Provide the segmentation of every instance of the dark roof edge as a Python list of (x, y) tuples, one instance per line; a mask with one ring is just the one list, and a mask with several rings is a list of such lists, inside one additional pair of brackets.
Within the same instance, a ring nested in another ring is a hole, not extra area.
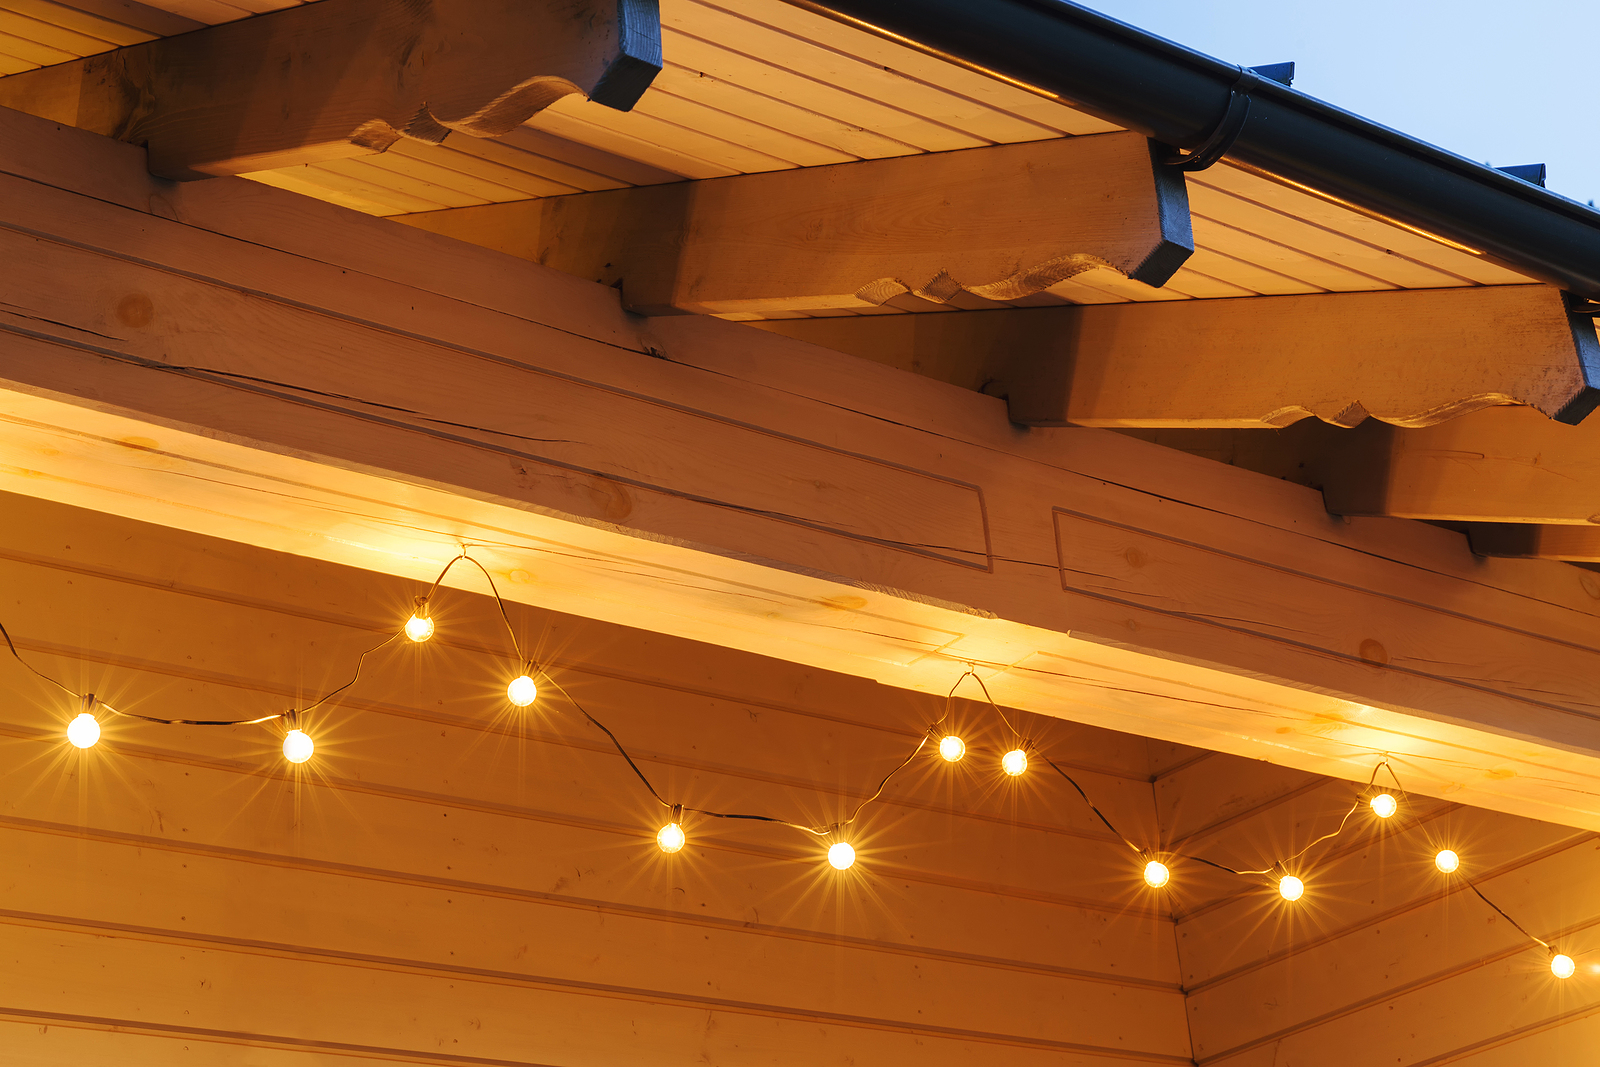
[[(1600, 211), (1263, 78), (1249, 84), (1250, 111), (1225, 157), (1301, 185), (1407, 227), (1414, 228), (1591, 299), (1600, 299)], [(787, 0), (793, 3), (1020, 85), (1178, 148), (1201, 146), (1222, 121), (1242, 69), (1064, 0)]]

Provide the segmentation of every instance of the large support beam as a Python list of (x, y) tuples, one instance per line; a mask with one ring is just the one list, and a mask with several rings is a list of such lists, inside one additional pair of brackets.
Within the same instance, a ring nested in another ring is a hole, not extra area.
[(1319, 462), (1329, 510), (1342, 515), (1384, 515), (1433, 520), (1473, 522), (1589, 525), (1600, 521), (1600, 425), (1591, 420), (1580, 426), (1564, 426), (1523, 407), (1489, 409), (1425, 429), (1398, 429), (1377, 424), (1360, 426), (1327, 450)]
[(383, 151), (402, 136), (438, 143), (452, 130), (483, 137), (505, 134), (563, 95), (577, 92), (622, 111), (631, 108), (661, 67), (660, 26), (656, 0), (323, 0), (240, 21), (129, 47), (0, 79), (0, 105), (148, 147), (151, 172), (174, 180), (237, 174)]
[(1412, 790), (1600, 829), (1600, 732), (1592, 681), (1600, 670), (1600, 601), (1567, 566), (1475, 560), (1459, 535), (1423, 525), (1330, 519), (1315, 492), (1098, 430), (1017, 430), (998, 400), (702, 315), (646, 320), (623, 314), (612, 291), (547, 269), (239, 180), (174, 186), (149, 179), (139, 150), (17, 115), (0, 115), (0, 263), (8, 301), (0, 316), (0, 488), (425, 581), (466, 540), (517, 600), (941, 693), (972, 662), (1000, 700), (1044, 713), (1365, 780), (1380, 752), (1396, 763)]
[[(1588, 563), (1600, 563), (1600, 526), (1554, 525), (1519, 523), (1479, 523), (1467, 529), (1473, 550), (1481, 555), (1511, 558), (1548, 559)], [(1600, 578), (1593, 579), (1600, 590)]]
[(621, 288), (625, 304), (637, 313), (752, 313), (879, 306), (907, 294), (944, 304), (972, 296), (997, 301), (1020, 299), (1094, 267), (1108, 267), (1156, 287), (1167, 281), (1194, 249), (1183, 174), (1154, 160), (1148, 142), (1136, 134), (1114, 133), (1081, 137), (464, 208), (406, 216), (402, 221)]
[(1526, 404), (1550, 416), (1575, 423), (1600, 400), (1600, 350), (1592, 318), (1569, 313), (1559, 290), (1538, 285), (961, 312), (953, 314), (770, 320), (755, 326), (1007, 398), (1012, 420), (1029, 425), (1127, 427), (1281, 427), (1312, 415), (1339, 426), (1354, 426), (1369, 416), (1400, 426), (1426, 426), (1493, 405)]

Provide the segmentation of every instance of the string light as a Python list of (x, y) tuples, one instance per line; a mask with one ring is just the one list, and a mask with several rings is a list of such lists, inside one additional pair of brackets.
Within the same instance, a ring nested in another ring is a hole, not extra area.
[(404, 625), (404, 632), (408, 639), (415, 643), (427, 642), (435, 633), (435, 625), (429, 612), (427, 597), (420, 596), (415, 598), (415, 610)]
[(509, 682), (507, 689), (507, 696), (510, 703), (518, 707), (527, 707), (534, 703), (537, 698), (538, 690), (534, 679), (526, 672)]
[[(419, 644), (434, 635), (434, 625), (427, 604), (454, 565), (465, 560), (484, 574), (524, 672), (507, 685), (507, 698), (521, 708), (532, 704), (540, 693), (533, 666), (524, 656), (491, 572), (464, 550), (445, 565), (426, 596), (415, 597), (416, 611), (399, 631), (361, 652), (351, 679), (305, 707), (251, 719), (231, 720), (198, 720), (165, 718), (119, 710), (73, 690), (33, 667), (22, 656), (2, 624), (0, 634), (12, 656), (30, 672), (82, 702), (83, 711), (67, 726), (67, 740), (78, 748), (89, 748), (99, 740), (100, 725), (92, 710), (98, 707), (111, 714), (167, 725), (220, 726), (252, 725), (283, 719), (289, 728), (282, 743), (285, 758), (296, 765), (308, 761), (316, 750), (312, 738), (299, 727), (299, 716), (337, 697), (359, 681), (366, 658), (402, 635)], [(970, 676), (981, 688), (991, 709), (1015, 736), (1021, 736), (970, 664), (947, 694), (946, 714), (925, 733), (911, 752), (884, 776), (875, 790), (858, 804), (848, 818), (829, 827), (808, 826), (767, 815), (710, 811), (666, 802), (614, 734), (577, 702), (553, 676), (540, 674), (587, 721), (606, 736), (623, 760), (657, 801), (671, 809), (671, 819), (655, 834), (658, 847), (667, 855), (681, 851), (687, 839), (680, 820), (686, 810), (711, 818), (761, 822), (782, 826), (819, 837), (836, 837), (826, 852), (829, 865), (840, 871), (850, 870), (857, 860), (854, 846), (836, 835), (855, 822), (863, 809), (881, 796), (892, 778), (912, 762), (934, 736), (942, 759), (958, 762), (967, 752), (963, 739), (938, 729), (948, 717), (956, 689)], [(1299, 901), (1306, 887), (1301, 878), (1280, 872), (1319, 843), (1341, 834), (1362, 801), (1358, 797), (1333, 831), (1317, 837), (1297, 852), (1262, 870), (1240, 870), (1194, 854), (1181, 857), (1238, 876), (1277, 874), (1277, 890), (1285, 901)], [(1468, 879), (1462, 883), (1521, 933), (1550, 952), (1552, 974), (1563, 980), (1576, 972), (1574, 960), (1527, 931)], [(1145, 855), (1145, 849), (1122, 834), (1077, 781), (1047, 756), (1039, 757), (1072, 786), (1100, 822), (1135, 853)], [(1367, 784), (1367, 804), (1379, 819), (1391, 818), (1398, 810), (1398, 801), (1389, 793), (1370, 794), (1378, 775), (1386, 769), (1396, 777), (1387, 760), (1379, 762)], [(1002, 770), (1010, 777), (1020, 776), (1028, 767), (1031, 742), (1026, 742), (1002, 756)], [(1142, 874), (1149, 888), (1162, 888), (1171, 883), (1171, 869), (1164, 861), (1146, 860)], [(1456, 873), (1461, 861), (1453, 850), (1441, 850), (1434, 862), (1443, 873)]]
[(88, 749), (97, 743), (101, 735), (101, 727), (93, 715), (88, 713), (79, 713), (67, 727), (67, 737), (71, 744), (80, 749)]
[(311, 737), (303, 731), (297, 728), (289, 730), (284, 739), (282, 746), (283, 756), (290, 762), (296, 764), (302, 764), (309, 760), (313, 754), (315, 746)]

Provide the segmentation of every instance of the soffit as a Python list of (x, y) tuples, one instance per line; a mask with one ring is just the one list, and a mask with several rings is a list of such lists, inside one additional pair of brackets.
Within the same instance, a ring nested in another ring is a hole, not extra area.
[[(634, 112), (624, 114), (570, 95), (506, 138), (485, 141), (453, 134), (443, 146), (405, 140), (385, 154), (253, 174), (256, 180), (375, 215), (389, 216), (580, 192), (1107, 132), (1118, 127), (1048, 99), (777, 0), (661, 0), (666, 67)], [(1226, 163), (1188, 177), (1197, 251), (1161, 290), (1128, 280), (1108, 269), (1087, 272), (1015, 304), (1090, 303), (1523, 283), (1531, 279), (1460, 249)], [(280, 0), (65, 0), (0, 0), (0, 73), (11, 73), (285, 6)]]

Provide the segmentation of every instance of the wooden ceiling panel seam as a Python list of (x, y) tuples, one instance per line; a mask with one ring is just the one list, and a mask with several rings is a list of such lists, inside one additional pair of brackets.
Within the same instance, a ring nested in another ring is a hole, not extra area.
[(419, 199), (381, 183), (370, 181), (370, 175), (357, 176), (319, 164), (309, 164), (298, 172), (297, 176), (302, 182), (339, 191), (360, 200), (387, 205), (386, 214), (406, 213), (416, 211), (440, 210), (439, 206), (430, 200)]
[(821, 166), (858, 161), (861, 157), (774, 126), (673, 92), (669, 87), (653, 86), (634, 111), (699, 133), (762, 152), (795, 167)]
[[(1185, 264), (1165, 286), (1198, 298), (1222, 298), (1258, 296), (1263, 294), (1238, 284), (1213, 277)], [(1211, 290), (1203, 293), (1199, 290)]]
[(1225, 162), (1207, 172), (1206, 182), (1269, 208), (1283, 203), (1282, 210), (1293, 217), (1317, 223), (1357, 239), (1368, 240), (1389, 252), (1399, 248), (1416, 261), (1479, 284), (1525, 284), (1538, 281), (1430, 238), (1414, 230), (1403, 228), (1380, 218), (1356, 210), (1336, 200), (1313, 194), (1303, 187)]
[[(1067, 131), (1032, 120), (958, 92), (947, 86), (934, 83), (807, 36), (800, 32), (766, 22), (743, 11), (735, 11), (704, 0), (683, 0), (684, 5), (722, 14), (721, 25), (728, 26), (730, 20), (761, 28), (769, 33), (799, 44), (803, 49), (834, 54), (850, 64), (846, 69), (871, 73), (862, 87), (863, 94), (886, 100), (890, 94), (865, 92), (869, 88), (902, 83), (919, 87), (925, 101), (915, 109), (931, 118), (945, 109), (928, 105), (943, 99), (959, 100), (983, 112), (1017, 124), (1008, 134), (996, 137), (991, 133), (967, 127), (967, 132), (989, 137), (997, 143), (1003, 143), (1052, 138), (1063, 135)], [(771, 55), (789, 54), (792, 50), (774, 49)], [(828, 79), (841, 88), (850, 88), (838, 80)], [(674, 6), (675, 0), (666, 0), (667, 8)]]
[(0, 40), (0, 76), (37, 69), (39, 65), (9, 54), (4, 51), (4, 42)]
[[(802, 73), (681, 30), (670, 33), (664, 28), (664, 44), (669, 55), (678, 52), (677, 60), (687, 66), (777, 99), (822, 97), (828, 111), (850, 124), (878, 132), (894, 128), (896, 138), (928, 152), (990, 146), (999, 142), (893, 104), (872, 95), (857, 92), (812, 75)], [(763, 81), (773, 87), (769, 93), (758, 88)], [(793, 94), (782, 93), (783, 86), (795, 90)]]
[(43, 46), (56, 48), (67, 54), (70, 59), (106, 51), (118, 47), (119, 43), (109, 39), (38, 19), (0, 5), (0, 31)]
[(1218, 220), (1195, 210), (1191, 215), (1195, 231), (1196, 249), (1205, 248), (1306, 283), (1318, 286), (1328, 292), (1352, 292), (1394, 290), (1402, 287), (1369, 274), (1328, 260), (1304, 249)]
[[(484, 199), (434, 184), (424, 179), (413, 178), (387, 165), (384, 154), (332, 160), (312, 165), (314, 170), (352, 180), (377, 190), (423, 204), (431, 204), (441, 208), (476, 206), (487, 203)], [(421, 207), (416, 210), (430, 210), (434, 208)]]
[(311, 170), (308, 166), (247, 174), (241, 176), (265, 185), (317, 199), (364, 214), (384, 217), (405, 213), (393, 205), (369, 199), (319, 183), (311, 174)]
[(470, 164), (458, 166), (452, 164), (455, 153), (438, 146), (417, 143), (413, 146), (403, 141), (370, 161), (380, 161), (385, 170), (432, 183), (492, 203), (526, 199), (531, 195), (526, 191), (474, 172)]
[(796, 164), (753, 147), (688, 124), (656, 114), (650, 106), (651, 96), (647, 94), (631, 112), (623, 113), (601, 108), (588, 108), (589, 117), (594, 125), (604, 126), (622, 132), (633, 126), (642, 134), (647, 131), (655, 135), (655, 141), (681, 151), (686, 149), (695, 157), (739, 173), (760, 173), (778, 170), (798, 169)]
[[(1423, 285), (1397, 278), (1384, 278), (1360, 267), (1351, 266), (1332, 256), (1309, 251), (1300, 244), (1277, 241), (1339, 266), (1375, 277), (1401, 288), (1420, 288), (1466, 286), (1478, 284), (1469, 279), (1421, 262), (1411, 257), (1382, 248), (1368, 241), (1339, 232), (1321, 224), (1300, 218), (1280, 209), (1262, 204), (1191, 177), (1189, 181), (1192, 204), (1197, 199), (1203, 204), (1196, 213), (1218, 223), (1253, 234), (1264, 235), (1272, 232), (1274, 225), (1286, 225), (1292, 230), (1320, 232), (1331, 242), (1347, 244), (1411, 268), (1429, 278)], [(1227, 217), (1214, 197), (1219, 197), (1268, 216), (1263, 225), (1252, 226)]]
[(736, 169), (700, 158), (676, 148), (653, 143), (631, 134), (589, 121), (580, 115), (564, 112), (553, 106), (537, 114), (525, 125), (537, 132), (544, 133), (610, 154), (626, 158), (691, 179), (731, 176), (742, 173)]
[[(1003, 80), (992, 78), (831, 19), (818, 19), (797, 5), (778, 0), (746, 0), (741, 11), (732, 12), (720, 3), (692, 0), (701, 6), (714, 7), (793, 35), (805, 35), (816, 44), (972, 101), (976, 104), (1071, 136), (1116, 131), (1123, 128), (1074, 110), (1054, 98), (1028, 91)], [(980, 95), (997, 97), (995, 101), (980, 99)]]
[(4, 6), (18, 9), (55, 12), (68, 26), (77, 20), (121, 26), (140, 34), (142, 40), (178, 34), (199, 28), (205, 24), (153, 5), (135, 0), (10, 0)]
[(591, 176), (609, 183), (594, 188), (620, 188), (640, 185), (663, 184), (686, 180), (684, 174), (654, 167), (644, 162), (560, 137), (548, 132), (524, 125), (498, 138), (488, 140), (453, 134), (445, 141), (461, 140), (460, 150), (483, 153), (492, 158), (502, 149), (531, 156), (541, 161), (540, 166), (554, 169), (545, 176), (572, 184), (579, 184), (559, 176), (570, 173), (569, 177)]
[(453, 172), (462, 174), (491, 186), (498, 186), (510, 194), (510, 199), (542, 198), (548, 196), (568, 195), (582, 190), (537, 174), (498, 162), (486, 155), (461, 150), (458, 144), (431, 145), (420, 142), (401, 141), (388, 150), (388, 155), (405, 157)]
[(9, 20), (0, 21), (0, 50), (6, 54), (39, 66), (50, 66), (68, 61), (80, 57), (71, 52), (35, 41), (8, 31), (10, 27)]
[(123, 16), (116, 19), (52, 0), (0, 0), (0, 12), (8, 11), (93, 38), (103, 40), (114, 46), (132, 45), (155, 39), (159, 34), (135, 25), (129, 20), (129, 12), (119, 12)]
[[(809, 128), (805, 135), (816, 143), (862, 159), (880, 158), (921, 153), (923, 149), (879, 132), (850, 124), (826, 113), (789, 100), (780, 99), (753, 88), (736, 84), (668, 60), (664, 65), (663, 74), (652, 87), (655, 91), (679, 89), (686, 98), (692, 99), (693, 87), (709, 83), (709, 87), (720, 87), (730, 93), (749, 98), (761, 107), (770, 108), (785, 116), (784, 125), (799, 135), (800, 130), (790, 121), (796, 119)], [(879, 151), (860, 151), (869, 148), (868, 144), (851, 144), (851, 142), (868, 142)], [(837, 135), (825, 140), (831, 126)], [(719, 108), (731, 114), (741, 114), (728, 108)], [(698, 102), (714, 107), (719, 106), (703, 100)]]
[(1266, 266), (1197, 243), (1195, 251), (1185, 266), (1216, 279), (1244, 287), (1243, 278), (1253, 279), (1253, 284), (1246, 286), (1262, 296), (1329, 293), (1327, 289)]

